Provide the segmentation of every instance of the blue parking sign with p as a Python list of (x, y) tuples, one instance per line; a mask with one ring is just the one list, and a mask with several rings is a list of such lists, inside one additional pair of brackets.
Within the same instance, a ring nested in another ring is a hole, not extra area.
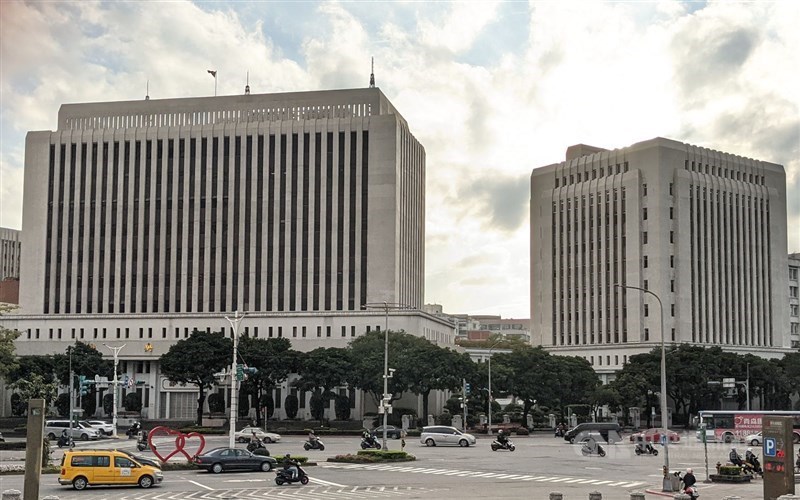
[(770, 457), (775, 457), (777, 453), (777, 448), (776, 439), (771, 437), (765, 437), (764, 442), (764, 455)]

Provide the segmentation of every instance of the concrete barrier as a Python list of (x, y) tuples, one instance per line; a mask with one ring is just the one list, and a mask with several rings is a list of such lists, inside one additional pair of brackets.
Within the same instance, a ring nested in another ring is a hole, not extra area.
[(630, 500), (645, 500), (645, 494), (642, 492), (632, 492), (630, 495)]
[(559, 492), (551, 492), (549, 495), (549, 500), (563, 500), (563, 494)]
[(21, 500), (22, 496), (22, 492), (18, 490), (4, 490), (0, 498), (3, 500)]
[(602, 493), (595, 491), (589, 493), (589, 500), (602, 500)]

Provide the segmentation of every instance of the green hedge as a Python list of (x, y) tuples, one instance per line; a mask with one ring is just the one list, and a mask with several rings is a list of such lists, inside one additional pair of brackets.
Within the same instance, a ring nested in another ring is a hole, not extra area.
[(179, 429), (180, 432), (187, 433), (193, 432), (202, 434), (215, 435), (223, 435), (228, 433), (228, 429), (224, 429), (216, 427), (187, 426)]
[(0, 442), (0, 451), (5, 450), (22, 450), (26, 449), (26, 441), (17, 441), (15, 442)]
[[(7, 475), (23, 475), (25, 471), (23, 465), (18, 465), (8, 465), (0, 467), (0, 476)], [(43, 467), (41, 473), (44, 474), (60, 474), (60, 467), (54, 466), (46, 466), (48, 467)]]
[(379, 450), (359, 450), (356, 455), (351, 454), (339, 455), (332, 458), (328, 458), (327, 462), (360, 463), (398, 462), (412, 461), (417, 460), (415, 456), (403, 451), (391, 450), (387, 451)]
[(719, 475), (734, 476), (742, 475), (742, 471), (741, 467), (734, 465), (723, 465), (725, 466), (720, 466), (719, 471)]

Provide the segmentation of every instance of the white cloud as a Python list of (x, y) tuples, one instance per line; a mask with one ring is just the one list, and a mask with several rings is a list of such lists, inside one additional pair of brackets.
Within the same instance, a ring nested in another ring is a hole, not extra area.
[[(614, 149), (659, 135), (786, 165), (792, 228), (800, 224), (800, 141), (798, 104), (800, 100), (800, 8), (796, 2), (712, 3), (691, 12), (683, 2), (532, 2), (512, 15), (529, 17), (526, 33), (519, 32), (516, 45), (485, 46), (482, 41), (514, 28), (502, 3), (380, 3), (368, 9), (362, 4), (328, 2), (287, 7), (275, 4), (229, 4), (222, 8), (180, 2), (40, 3), (5, 2), (0, 10), (1, 57), (0, 225), (20, 227), (22, 154), (26, 130), (54, 129), (59, 105), (68, 102), (143, 99), (148, 78), (152, 98), (211, 95), (214, 82), (205, 69), (218, 69), (219, 94), (241, 94), (247, 69), (253, 93), (367, 86), (370, 56), (375, 56), (377, 83), (408, 122), (427, 152), (427, 301), (442, 303), (449, 312), (486, 312), (521, 317), (528, 316), (528, 212), (523, 189), (532, 168), (562, 160), (567, 146), (581, 142)], [(790, 249), (800, 251), (800, 234), (790, 234)], [(521, 216), (512, 203), (515, 198), (525, 205)], [(485, 193), (472, 189), (483, 184), (491, 188)]]

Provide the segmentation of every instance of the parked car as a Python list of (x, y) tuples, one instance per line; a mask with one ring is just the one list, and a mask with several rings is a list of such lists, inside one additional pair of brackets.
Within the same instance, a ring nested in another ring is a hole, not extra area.
[[(631, 434), (630, 439), (631, 442), (637, 442), (640, 438), (646, 442), (655, 443), (660, 443), (663, 430), (658, 428), (651, 428), (638, 433)], [(680, 435), (676, 432), (672, 431), (668, 431), (670, 443), (676, 443), (680, 441)]]
[(760, 431), (753, 434), (748, 435), (744, 438), (744, 442), (752, 446), (760, 446), (763, 441), (762, 432)]
[[(98, 429), (93, 428), (89, 425), (78, 422), (77, 424), (73, 424), (71, 437), (74, 439), (89, 440), (100, 439), (100, 433)], [(47, 420), (45, 423), (45, 434), (50, 440), (54, 440), (61, 436), (65, 429), (69, 429), (70, 425), (69, 420)]]
[[(397, 428), (394, 426), (388, 425), (386, 426), (387, 434), (388, 438), (396, 439), (400, 439), (401, 435), (402, 429)], [(371, 431), (372, 435), (378, 438), (382, 438), (383, 434), (383, 426), (379, 426)]]
[(278, 434), (264, 431), (264, 430), (257, 427), (248, 426), (235, 433), (235, 437), (236, 441), (242, 443), (249, 442), (255, 432), (257, 437), (266, 443), (270, 443), (279, 442), (282, 437)]
[(63, 485), (72, 485), (75, 490), (82, 490), (91, 485), (138, 485), (144, 488), (148, 488), (163, 481), (163, 474), (160, 469), (138, 463), (119, 451), (111, 450), (66, 450), (62, 458), (61, 467), (58, 482)]
[(429, 426), (423, 428), (420, 438), (420, 443), (424, 444), (428, 447), (442, 445), (456, 445), (466, 447), (476, 444), (476, 439), (473, 435), (462, 432), (455, 427), (445, 426)]
[(96, 420), (89, 421), (81, 421), (82, 424), (85, 424), (100, 431), (101, 435), (111, 436), (114, 432), (114, 428), (112, 424), (104, 421)]
[(260, 455), (256, 455), (244, 449), (240, 449), (223, 447), (214, 449), (192, 458), (195, 466), (213, 473), (219, 473), (224, 471), (249, 470), (268, 472), (275, 466), (277, 462), (274, 458)]

